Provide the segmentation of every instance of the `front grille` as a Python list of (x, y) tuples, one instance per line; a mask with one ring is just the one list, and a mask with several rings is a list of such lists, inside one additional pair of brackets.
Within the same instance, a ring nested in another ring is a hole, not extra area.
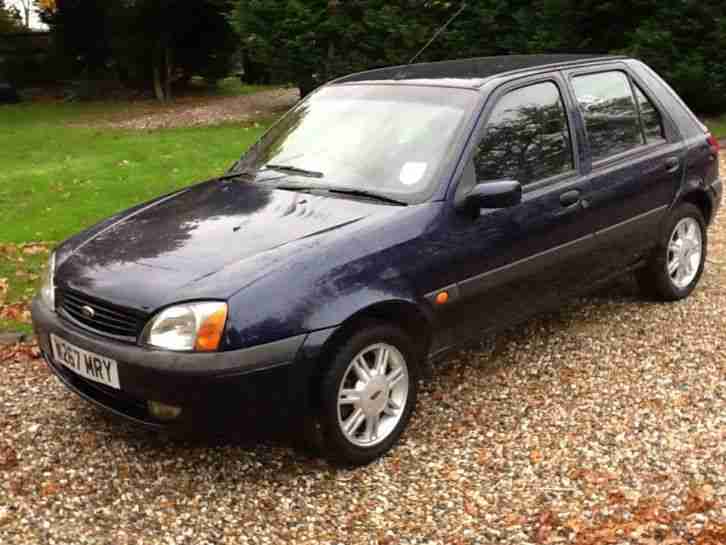
[[(89, 329), (101, 334), (127, 341), (136, 341), (146, 323), (147, 315), (139, 312), (106, 302), (86, 295), (76, 291), (65, 289), (58, 289), (56, 293), (57, 305), (61, 315), (69, 319), (78, 325)], [(83, 307), (91, 307), (94, 316), (90, 317), (83, 313)]]

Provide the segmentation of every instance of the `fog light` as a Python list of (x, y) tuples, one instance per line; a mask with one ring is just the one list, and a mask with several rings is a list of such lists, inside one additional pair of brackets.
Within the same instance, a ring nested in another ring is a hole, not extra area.
[(149, 400), (147, 403), (148, 410), (156, 419), (168, 421), (176, 419), (180, 415), (182, 411), (181, 407), (179, 407), (168, 405), (158, 402)]

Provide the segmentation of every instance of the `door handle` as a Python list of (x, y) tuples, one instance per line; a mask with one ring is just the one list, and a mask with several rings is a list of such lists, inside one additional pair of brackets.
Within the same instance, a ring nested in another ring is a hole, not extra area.
[(667, 159), (666, 158), (665, 165), (666, 171), (670, 173), (674, 173), (675, 172), (679, 169), (680, 165), (680, 160), (676, 157), (671, 157)]
[(581, 192), (578, 190), (570, 190), (560, 195), (560, 202), (563, 207), (571, 207), (580, 203)]
[(581, 190), (570, 190), (560, 195), (560, 203), (562, 207), (559, 211), (555, 213), (555, 217), (562, 217), (578, 211), (586, 207), (587, 201), (581, 199)]

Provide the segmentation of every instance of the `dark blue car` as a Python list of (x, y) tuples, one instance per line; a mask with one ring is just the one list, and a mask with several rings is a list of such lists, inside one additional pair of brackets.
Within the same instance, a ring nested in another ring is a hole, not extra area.
[(320, 437), (326, 455), (340, 464), (362, 464), (377, 458), (397, 441), (414, 411), (418, 382), (429, 364), (463, 343), (511, 325), (623, 273), (634, 270), (645, 293), (662, 300), (684, 299), (695, 288), (704, 269), (708, 226), (719, 207), (718, 144), (673, 91), (648, 66), (627, 57), (512, 56), (393, 67), (347, 76), (321, 88), (286, 114), (227, 174), (127, 210), (62, 243), (53, 254), (45, 284), (33, 307), (33, 319), (47, 363), (63, 383), (84, 398), (137, 422), (161, 428), (210, 427), (245, 404), (285, 408)]

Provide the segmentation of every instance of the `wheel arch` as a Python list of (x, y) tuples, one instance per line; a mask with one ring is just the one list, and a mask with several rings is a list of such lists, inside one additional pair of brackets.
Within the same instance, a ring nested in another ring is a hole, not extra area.
[(711, 223), (713, 217), (714, 205), (704, 184), (704, 181), (700, 179), (693, 179), (688, 182), (673, 207), (674, 208), (683, 203), (688, 203), (692, 204), (701, 210), (707, 226)]
[[(356, 328), (371, 322), (386, 322), (399, 326), (411, 339), (418, 351), (417, 360), (420, 365), (425, 366), (429, 349), (433, 340), (434, 322), (432, 314), (415, 302), (404, 299), (391, 299), (372, 303), (359, 309), (342, 322), (333, 334), (327, 339), (320, 352), (315, 369), (310, 375), (309, 390), (312, 394), (311, 401), (316, 406), (320, 401), (316, 392), (322, 377), (327, 369), (333, 353), (339, 345), (347, 339)], [(422, 367), (422, 374), (426, 374), (426, 369)]]

